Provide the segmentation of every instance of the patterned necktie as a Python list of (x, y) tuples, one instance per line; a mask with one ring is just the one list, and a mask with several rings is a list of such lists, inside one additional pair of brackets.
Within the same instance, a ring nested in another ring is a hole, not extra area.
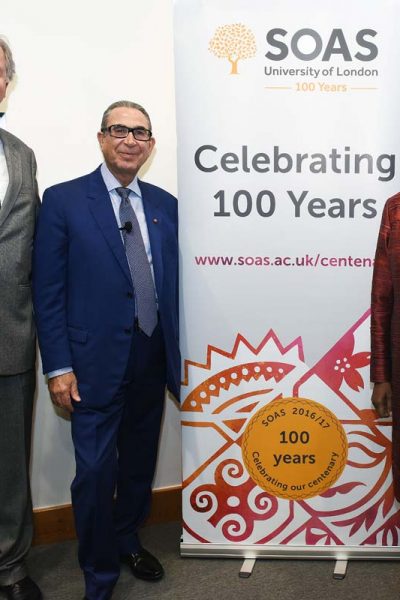
[(120, 220), (122, 228), (127, 223), (131, 223), (132, 227), (122, 230), (127, 259), (130, 270), (135, 292), (136, 306), (138, 322), (140, 328), (146, 335), (150, 337), (154, 330), (158, 322), (154, 285), (151, 270), (137, 218), (129, 200), (130, 191), (128, 188), (120, 187), (115, 189), (121, 198), (119, 213)]

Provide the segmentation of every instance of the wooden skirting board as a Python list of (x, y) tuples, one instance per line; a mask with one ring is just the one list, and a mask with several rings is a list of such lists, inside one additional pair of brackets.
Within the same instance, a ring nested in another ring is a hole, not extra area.
[[(63, 541), (76, 538), (72, 508), (70, 504), (34, 510), (34, 535), (33, 544), (37, 545)], [(173, 486), (175, 487), (162, 488), (153, 490), (153, 494), (151, 512), (147, 521), (148, 524), (176, 521), (181, 520), (181, 486)]]

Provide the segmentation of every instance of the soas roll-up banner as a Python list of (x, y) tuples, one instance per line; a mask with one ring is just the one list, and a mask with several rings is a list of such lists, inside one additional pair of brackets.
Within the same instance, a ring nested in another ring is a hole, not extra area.
[(183, 438), (183, 554), (244, 555), (298, 555), (355, 557), (397, 554), (400, 518), (391, 480), (391, 421), (378, 419), (370, 405), (369, 362), (369, 307), (372, 266), (382, 209), (386, 198), (398, 191), (396, 173), (399, 144), (399, 4), (384, 0), (322, 3), (315, 0), (267, 2), (263, 0), (175, 0), (175, 21), (180, 219), (183, 288), (181, 314), (184, 369), (182, 416)]

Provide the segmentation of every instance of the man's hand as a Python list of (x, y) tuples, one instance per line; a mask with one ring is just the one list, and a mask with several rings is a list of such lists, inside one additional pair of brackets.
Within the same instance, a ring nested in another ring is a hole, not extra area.
[(69, 412), (73, 412), (73, 407), (71, 402), (71, 398), (75, 401), (80, 402), (79, 392), (78, 391), (77, 380), (73, 372), (69, 372), (64, 374), (50, 378), (48, 381), (48, 386), (52, 402), (57, 406), (65, 409)]
[(383, 382), (379, 383), (375, 383), (371, 400), (374, 407), (379, 417), (389, 417), (391, 413), (391, 406), (392, 390), (390, 382)]

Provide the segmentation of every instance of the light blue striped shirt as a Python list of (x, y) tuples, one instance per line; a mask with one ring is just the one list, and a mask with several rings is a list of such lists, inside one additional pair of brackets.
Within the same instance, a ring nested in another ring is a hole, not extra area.
[[(148, 230), (145, 215), (142, 196), (137, 177), (135, 177), (131, 183), (126, 186), (131, 192), (129, 198), (132, 207), (136, 215), (139, 225), (147, 256), (149, 261), (154, 281), (154, 277), (152, 259)], [(104, 162), (101, 166), (101, 173), (106, 186), (109, 193), (116, 220), (119, 228), (122, 225), (119, 216), (119, 210), (121, 199), (119, 195), (116, 191), (116, 188), (121, 187), (121, 184), (111, 172)]]

